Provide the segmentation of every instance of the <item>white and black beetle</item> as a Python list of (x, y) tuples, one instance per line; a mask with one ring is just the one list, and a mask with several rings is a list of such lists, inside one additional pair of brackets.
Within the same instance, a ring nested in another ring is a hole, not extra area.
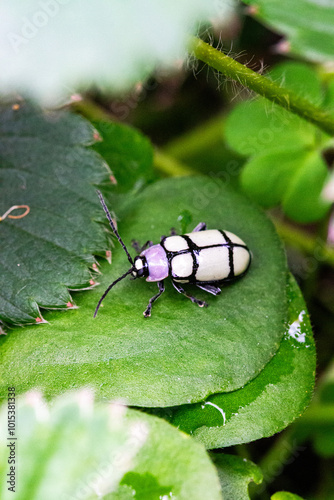
[(165, 291), (164, 279), (170, 277), (173, 285), (178, 292), (183, 294), (200, 307), (207, 307), (207, 303), (187, 294), (181, 285), (187, 283), (195, 285), (205, 291), (215, 295), (221, 294), (221, 289), (216, 285), (221, 285), (235, 281), (245, 275), (251, 263), (251, 254), (245, 243), (237, 236), (227, 231), (219, 230), (207, 230), (205, 223), (201, 222), (194, 228), (193, 232), (182, 235), (172, 235), (168, 237), (162, 236), (159, 244), (154, 245), (150, 240), (141, 248), (134, 240), (133, 245), (139, 254), (133, 260), (116, 229), (100, 191), (97, 191), (103, 208), (113, 231), (123, 248), (131, 265), (130, 269), (110, 285), (99, 300), (93, 317), (95, 317), (102, 302), (113, 286), (128, 275), (132, 274), (133, 279), (145, 277), (147, 282), (157, 282), (160, 291), (150, 299), (147, 307), (143, 314), (147, 317), (151, 316), (152, 305), (161, 295)]

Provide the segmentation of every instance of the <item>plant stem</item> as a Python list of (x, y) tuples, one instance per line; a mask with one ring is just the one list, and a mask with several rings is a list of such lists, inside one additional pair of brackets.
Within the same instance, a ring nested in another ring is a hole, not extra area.
[(264, 97), (316, 125), (322, 130), (332, 136), (334, 135), (334, 117), (322, 109), (314, 105), (306, 99), (302, 97), (290, 90), (278, 85), (267, 77), (261, 75), (204, 42), (198, 38), (192, 37), (190, 45), (190, 51), (192, 51), (196, 58), (204, 62), (215, 69), (221, 72), (226, 76), (238, 82), (254, 91)]
[(261, 491), (265, 485), (269, 484), (278, 476), (282, 473), (283, 467), (296, 459), (304, 449), (296, 438), (295, 432), (293, 427), (290, 427), (279, 435), (276, 439), (273, 445), (258, 464), (263, 474), (263, 483), (258, 487), (253, 489)]
[[(161, 150), (155, 149), (153, 162), (155, 167), (161, 172), (169, 176), (184, 176), (198, 174), (194, 170), (171, 156), (165, 154)], [(75, 104), (71, 107), (90, 120), (97, 120), (108, 121), (113, 120), (113, 117), (106, 112), (103, 108), (87, 98), (83, 101)]]
[(315, 260), (322, 262), (334, 267), (334, 249), (327, 244), (319, 237), (314, 237), (295, 227), (292, 227), (285, 223), (284, 223), (275, 219), (273, 221), (280, 237), (288, 244), (298, 249), (304, 253), (313, 256)]
[(199, 174), (191, 168), (181, 162), (157, 149), (156, 149), (154, 153), (154, 167), (158, 169), (161, 172), (169, 176), (186, 176)]
[(215, 146), (218, 142), (223, 140), (223, 132), (224, 118), (222, 114), (221, 114), (201, 124), (195, 128), (168, 143), (163, 148), (164, 152), (169, 155), (179, 159), (192, 156), (211, 146)]
[(279, 434), (274, 443), (258, 464), (263, 474), (263, 481), (260, 485), (250, 484), (250, 490), (252, 493), (251, 498), (261, 499), (262, 498), (268, 498), (267, 494), (265, 494), (266, 487), (278, 476), (282, 473), (283, 467), (296, 459), (304, 448), (300, 446), (300, 442), (296, 438), (295, 432), (293, 427), (291, 427)]
[(330, 403), (326, 404), (313, 404), (308, 408), (300, 419), (296, 421), (296, 426), (301, 428), (305, 427), (308, 428), (312, 425), (314, 429), (319, 428), (323, 426), (327, 427), (329, 426), (333, 426), (334, 420), (334, 404)]
[(263, 482), (260, 486), (252, 485), (252, 489), (256, 498), (261, 498), (261, 494), (266, 485), (270, 484), (277, 476), (281, 474), (284, 467), (296, 460), (305, 449), (304, 443), (315, 430), (322, 427), (326, 429), (333, 425), (334, 411), (334, 404), (322, 405), (315, 404), (308, 408), (301, 418), (297, 420), (294, 424), (280, 434), (273, 445), (258, 464), (263, 473)]
[(87, 97), (84, 100), (72, 103), (71, 105), (71, 109), (81, 114), (89, 120), (104, 121), (109, 121), (113, 119), (112, 115), (107, 112), (103, 107), (97, 104), (92, 100)]

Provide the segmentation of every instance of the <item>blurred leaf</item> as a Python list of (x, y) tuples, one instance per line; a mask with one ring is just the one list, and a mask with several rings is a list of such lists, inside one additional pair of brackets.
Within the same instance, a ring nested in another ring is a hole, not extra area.
[(319, 399), (319, 403), (324, 405), (329, 404), (334, 404), (334, 360), (333, 358), (324, 375), (322, 377), (321, 381), (318, 385), (317, 398), (317, 402)]
[[(48, 408), (38, 393), (28, 393), (23, 400), (19, 400), (16, 413), (19, 439), (16, 443), (16, 488), (15, 497), (38, 500), (66, 498), (96, 499), (101, 497), (109, 499), (129, 498), (129, 494), (137, 500), (147, 500), (166, 497), (170, 498), (202, 500), (207, 495), (213, 500), (222, 499), (217, 473), (203, 447), (163, 421), (134, 410), (128, 410), (118, 405), (93, 406), (92, 393), (85, 391), (69, 394), (57, 400)], [(0, 489), (3, 500), (13, 497), (13, 492), (7, 490), (6, 477), (10, 467), (7, 461), (9, 454), (7, 434), (7, 404), (0, 413), (0, 475), (2, 479)]]
[[(294, 61), (292, 62), (285, 62), (274, 67), (270, 71), (270, 78), (285, 87), (285, 86), (302, 96), (316, 105), (320, 105), (322, 100), (323, 91), (321, 79), (316, 71), (311, 66)], [(285, 71), (281, 71), (283, 67)]]
[(278, 492), (271, 496), (271, 500), (304, 500), (299, 496), (288, 492), (282, 491), (283, 492)]
[(213, 395), (201, 403), (194, 405), (189, 405), (167, 410), (165, 415), (174, 425), (190, 434), (210, 449), (229, 446), (270, 436), (283, 429), (301, 414), (309, 402), (313, 391), (315, 371), (315, 349), (310, 322), (302, 295), (294, 279), (290, 276), (287, 292), (289, 305), (289, 322), (280, 347), (276, 354), (261, 373), (244, 387), (234, 392)]
[(278, 204), (286, 194), (286, 188), (293, 174), (302, 170), (309, 155), (305, 152), (302, 156), (300, 150), (282, 149), (283, 150), (268, 151), (255, 155), (247, 162), (242, 173), (241, 180), (242, 186), (246, 192), (252, 193), (252, 197), (265, 208), (269, 208)]
[[(321, 219), (329, 210), (331, 204), (322, 197), (322, 191), (329, 178), (328, 169), (321, 155), (321, 149), (325, 150), (329, 144), (329, 138), (314, 126), (274, 104), (269, 103), (263, 97), (254, 101), (241, 103), (234, 108), (227, 119), (225, 134), (228, 143), (236, 152), (249, 157), (241, 174), (241, 184), (246, 193), (265, 208), (282, 203), (283, 209), (290, 218), (302, 223), (306, 223)], [(319, 79), (315, 71), (300, 63), (282, 63), (269, 73), (272, 79), (283, 83), (286, 87), (297, 91), (301, 95), (319, 104), (323, 101)]]
[(117, 182), (113, 189), (113, 192), (126, 192), (130, 190), (138, 189), (148, 182), (154, 180), (153, 161), (153, 148), (148, 138), (135, 129), (124, 124), (107, 121), (94, 121), (93, 124), (99, 132), (102, 138), (102, 142), (96, 143), (93, 147), (105, 160), (108, 163)]
[(175, 0), (163, 3), (152, 0), (129, 0), (125, 2), (107, 2), (100, 0), (93, 2), (80, 0), (45, 2), (37, 0), (4, 0), (0, 6), (0, 40), (2, 49), (0, 68), (0, 90), (5, 93), (17, 91), (26, 96), (34, 98), (45, 104), (53, 105), (77, 91), (89, 88), (94, 85), (104, 90), (127, 90), (137, 81), (145, 78), (157, 67), (170, 67), (179, 59), (185, 58), (189, 34), (197, 31), (197, 21), (206, 21), (212, 16), (222, 15), (230, 3), (223, 1), (218, 6), (214, 0), (185, 0), (181, 3)]
[(225, 287), (220, 297), (212, 297), (197, 288), (194, 293), (211, 304), (207, 309), (199, 308), (174, 290), (168, 280), (166, 292), (154, 306), (151, 318), (145, 319), (142, 314), (149, 300), (157, 291), (157, 284), (143, 281), (122, 280), (109, 294), (95, 320), (93, 315), (98, 299), (109, 284), (128, 269), (129, 265), (122, 248), (117, 244), (113, 253), (113, 265), (102, 264), (102, 286), (78, 297), (77, 302), (81, 309), (70, 312), (70, 316), (53, 312), (48, 325), (41, 325), (37, 328), (16, 329), (0, 340), (1, 346), (2, 381), (0, 394), (4, 397), (8, 383), (15, 385), (18, 393), (33, 387), (41, 387), (48, 396), (54, 396), (70, 388), (92, 386), (100, 398), (122, 398), (132, 405), (145, 406), (168, 406), (199, 401), (214, 393), (222, 391), (235, 391), (259, 373), (277, 351), (283, 334), (287, 311), (286, 298), (286, 265), (284, 252), (271, 222), (244, 198), (218, 181), (204, 177), (164, 180), (150, 185), (140, 194), (129, 199), (126, 206), (117, 207), (108, 201), (109, 209), (114, 209), (119, 217), (119, 231), (129, 249), (132, 239), (160, 241), (161, 234), (167, 235), (171, 227), (182, 228), (178, 218), (187, 210), (194, 220), (188, 231), (200, 221), (206, 221), (209, 228), (224, 228), (240, 236), (249, 246), (254, 257), (248, 274), (236, 283)]
[(103, 254), (107, 246), (107, 239), (102, 227), (95, 222), (94, 217), (99, 215), (99, 205), (93, 185), (101, 183), (109, 175), (106, 166), (98, 155), (85, 147), (94, 142), (94, 130), (88, 122), (77, 116), (64, 112), (44, 113), (24, 104), (18, 106), (5, 106), (0, 109), (0, 212), (1, 216), (11, 205), (24, 204), (30, 206), (30, 213), (24, 218), (15, 220), (7, 218), (0, 223), (0, 272), (1, 280), (0, 303), (0, 319), (10, 324), (34, 323), (41, 315), (38, 307), (53, 308), (64, 308), (73, 301), (68, 290), (87, 287), (93, 276), (88, 267), (95, 263), (94, 254)]
[(329, 179), (329, 173), (326, 163), (318, 152), (314, 151), (305, 157), (303, 165), (298, 169), (297, 164), (294, 177), (292, 178), (286, 193), (283, 196), (283, 208), (286, 214), (295, 220), (301, 222), (306, 222), (320, 219), (325, 216), (331, 204), (323, 199), (321, 195), (324, 186)]
[(331, 75), (327, 84), (327, 86), (324, 104), (328, 110), (332, 112), (334, 115), (334, 75)]
[(250, 461), (236, 456), (220, 453), (210, 454), (217, 468), (223, 494), (224, 500), (249, 500), (248, 485), (251, 481), (257, 484), (261, 484), (263, 477), (261, 470), (256, 465)]
[(252, 12), (258, 21), (261, 21), (279, 33), (286, 35), (289, 42), (288, 51), (294, 54), (302, 56), (312, 61), (319, 62), (324, 62), (333, 61), (333, 35), (332, 28), (334, 24), (334, 12), (332, 2), (322, 2), (318, 0), (299, 0), (295, 2), (288, 0), (243, 0), (248, 4), (254, 6), (254, 12)]
[[(15, 497), (36, 500), (57, 500), (61, 498), (74, 498), (79, 496), (83, 499), (98, 498), (97, 492), (106, 493), (115, 489), (125, 473), (133, 467), (134, 458), (147, 439), (150, 427), (141, 419), (140, 414), (130, 422), (124, 419), (125, 408), (115, 406), (94, 407), (92, 394), (87, 390), (75, 393), (71, 393), (55, 401), (54, 405), (49, 409), (38, 392), (27, 393), (24, 398), (16, 399), (16, 441), (14, 441), (16, 461), (14, 466), (15, 472)], [(7, 426), (7, 405), (3, 405), (0, 415), (0, 481), (1, 496), (3, 500), (13, 498), (13, 491), (8, 490), (7, 477), (9, 470), (8, 458), (9, 452), (8, 444), (13, 437), (8, 435)]]
[[(318, 455), (325, 457), (334, 457), (334, 362), (333, 360), (326, 372), (319, 381), (314, 399), (306, 415), (306, 429), (313, 442), (314, 447)], [(307, 417), (310, 413), (313, 417), (313, 425), (309, 422)]]
[(234, 187), (238, 187), (238, 178), (244, 159), (230, 149), (222, 139), (222, 121), (225, 120), (225, 114), (221, 113), (195, 127), (184, 133), (179, 137), (173, 139), (163, 146), (163, 151), (168, 155), (180, 161), (200, 173), (206, 174), (211, 177), (216, 177)]
[[(299, 117), (282, 108), (277, 105), (268, 102), (265, 98), (260, 97), (251, 101), (242, 101), (235, 106), (227, 117), (225, 129), (225, 137), (229, 146), (241, 155), (250, 156), (260, 154), (266, 151), (280, 151), (288, 148), (299, 150), (314, 147), (315, 135), (316, 130), (315, 126), (303, 120)], [(252, 121), (252, 126), (250, 127), (249, 116)]]
[[(140, 415), (141, 425), (148, 427), (149, 433), (147, 440), (137, 455), (136, 465), (124, 476), (118, 489), (115, 493), (107, 496), (106, 500), (117, 500), (125, 498), (134, 498), (138, 500), (174, 499), (183, 500), (201, 500), (208, 498), (215, 500), (222, 499), (220, 486), (216, 470), (204, 449), (201, 445), (160, 419), (132, 410), (128, 410), (128, 420), (130, 424), (137, 421)], [(132, 497), (128, 496), (131, 491)]]
[[(227, 143), (236, 151), (242, 155), (251, 156), (268, 150), (297, 149), (314, 147), (315, 135), (319, 133), (318, 129), (313, 125), (290, 112), (264, 98), (260, 97), (252, 100), (242, 102), (235, 106), (228, 117), (225, 131)], [(305, 64), (293, 62), (286, 62), (277, 65), (267, 75), (275, 82), (295, 91), (299, 95), (311, 100), (316, 104), (320, 105), (322, 100), (320, 80), (316, 72)]]
[(271, 207), (276, 205), (281, 201), (286, 215), (299, 222), (306, 222), (322, 218), (328, 212), (329, 204), (321, 196), (324, 185), (329, 179), (328, 169), (324, 161), (317, 151), (311, 152), (287, 149), (266, 152), (255, 156), (248, 161), (241, 175), (241, 184), (246, 192), (252, 193), (252, 198), (265, 207)]
[[(325, 426), (319, 426), (318, 428), (314, 428), (312, 435), (314, 448), (317, 454), (323, 457), (334, 457), (334, 445), (333, 441), (334, 437), (333, 424), (334, 426), (334, 419)], [(333, 415), (333, 406), (328, 412), (330, 411)], [(326, 411), (326, 407), (321, 410)]]

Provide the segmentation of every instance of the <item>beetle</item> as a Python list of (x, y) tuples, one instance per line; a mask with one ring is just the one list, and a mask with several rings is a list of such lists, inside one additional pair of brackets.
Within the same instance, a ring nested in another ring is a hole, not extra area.
[(159, 292), (151, 298), (144, 312), (144, 317), (151, 316), (152, 304), (165, 292), (164, 279), (170, 277), (174, 288), (200, 307), (208, 307), (207, 303), (186, 293), (182, 285), (187, 283), (192, 284), (209, 293), (218, 296), (221, 292), (220, 285), (228, 284), (244, 276), (250, 267), (251, 259), (251, 253), (247, 246), (239, 237), (228, 231), (212, 229), (208, 231), (206, 224), (202, 222), (197, 225), (191, 233), (180, 235), (173, 233), (170, 237), (162, 236), (159, 244), (153, 244), (150, 240), (140, 249), (137, 242), (133, 241), (133, 245), (139, 253), (133, 260), (113, 223), (111, 216), (100, 191), (97, 191), (101, 204), (113, 231), (124, 250), (131, 265), (130, 269), (111, 284), (102, 295), (95, 309), (94, 319), (103, 300), (112, 288), (130, 273), (133, 279), (145, 277), (147, 282), (157, 282)]

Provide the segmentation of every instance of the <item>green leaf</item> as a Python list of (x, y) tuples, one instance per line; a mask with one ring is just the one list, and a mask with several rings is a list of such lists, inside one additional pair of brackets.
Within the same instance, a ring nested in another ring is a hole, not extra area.
[(281, 150), (288, 147), (297, 149), (308, 148), (314, 146), (314, 136), (316, 128), (299, 117), (288, 112), (277, 105), (269, 102), (263, 98), (259, 98), (255, 100), (242, 102), (235, 106), (229, 115), (226, 121), (225, 132), (225, 138), (229, 146), (241, 155), (250, 156), (257, 155), (269, 150)]
[(108, 285), (130, 267), (126, 257), (118, 242), (113, 253), (113, 265), (102, 264), (101, 287), (79, 296), (76, 301), (80, 308), (67, 314), (55, 313), (45, 316), (50, 319), (50, 325), (41, 325), (37, 328), (15, 329), (6, 337), (1, 339), (1, 395), (4, 395), (9, 383), (15, 385), (19, 393), (31, 387), (41, 387), (49, 397), (74, 387), (91, 386), (101, 398), (121, 398), (133, 405), (154, 407), (175, 405), (199, 401), (216, 392), (237, 390), (258, 374), (277, 351), (283, 334), (287, 314), (286, 295), (286, 264), (284, 252), (271, 222), (246, 199), (220, 182), (203, 176), (196, 178), (167, 179), (148, 186), (142, 193), (129, 199), (127, 206), (115, 207), (111, 201), (107, 203), (119, 216), (119, 231), (129, 249), (132, 238), (138, 238), (143, 243), (148, 240), (159, 242), (161, 235), (168, 234), (171, 227), (179, 229), (178, 218), (187, 210), (192, 216), (190, 230), (201, 221), (206, 221), (209, 228), (223, 228), (237, 234), (247, 243), (253, 254), (253, 260), (248, 274), (236, 283), (225, 287), (219, 297), (208, 297), (206, 293), (197, 289), (193, 293), (211, 303), (207, 309), (199, 308), (174, 290), (171, 283), (167, 282), (167, 290), (155, 305), (151, 318), (145, 319), (143, 313), (148, 301), (157, 291), (157, 284), (124, 279), (109, 293), (95, 320), (93, 314), (99, 298)]
[[(226, 124), (225, 135), (227, 142), (231, 148), (243, 155), (249, 156), (262, 153), (264, 150), (289, 149), (309, 148), (315, 145), (315, 134), (319, 133), (316, 127), (279, 106), (261, 97), (254, 100), (242, 102), (235, 106), (229, 115)], [(274, 81), (294, 91), (299, 95), (319, 105), (322, 100), (322, 92), (320, 79), (315, 71), (305, 64), (293, 62), (285, 62), (274, 67), (267, 75)]]
[(257, 484), (261, 484), (263, 477), (261, 470), (256, 465), (250, 461), (233, 455), (218, 453), (210, 454), (217, 468), (223, 494), (224, 500), (249, 500), (248, 489), (248, 484), (253, 481)]
[(39, 307), (52, 308), (65, 308), (73, 302), (68, 290), (89, 287), (92, 274), (89, 269), (95, 262), (94, 254), (106, 252), (107, 240), (101, 226), (95, 223), (94, 217), (100, 216), (94, 186), (107, 178), (108, 172), (106, 166), (97, 154), (86, 147), (94, 142), (95, 131), (89, 123), (83, 119), (65, 112), (44, 113), (24, 104), (12, 107), (8, 106), (0, 108), (0, 214), (5, 213), (12, 205), (27, 204), (30, 208), (30, 213), (22, 219), (7, 218), (0, 223), (1, 254), (0, 271), (1, 280), (0, 301), (0, 319), (6, 323), (23, 324), (42, 320)]
[[(118, 490), (107, 498), (111, 500), (117, 500), (124, 497), (124, 491), (127, 495), (125, 498), (135, 498), (139, 500), (151, 500), (167, 498), (176, 498), (182, 500), (210, 498), (210, 500), (222, 499), (219, 481), (216, 470), (202, 446), (161, 419), (134, 411), (128, 410), (129, 423), (137, 421), (140, 414), (141, 424), (149, 428), (149, 434), (146, 442), (139, 452), (134, 468), (124, 476)], [(128, 496), (131, 491), (132, 497)]]
[[(227, 119), (225, 134), (227, 142), (236, 152), (249, 157), (241, 174), (241, 185), (247, 194), (265, 208), (271, 207), (281, 203), (284, 211), (290, 218), (302, 223), (308, 223), (321, 219), (328, 211), (331, 204), (322, 197), (323, 189), (329, 178), (327, 166), (320, 153), (329, 146), (328, 137), (314, 126), (274, 104), (269, 104), (263, 97), (254, 101), (241, 103), (234, 108)], [(315, 71), (301, 63), (283, 63), (270, 72), (271, 78), (282, 83), (289, 88), (319, 105), (324, 99), (319, 79)], [(251, 121), (252, 127), (248, 126)]]
[(191, 435), (204, 444), (209, 449), (234, 445), (270, 436), (283, 429), (301, 414), (309, 402), (313, 391), (315, 371), (315, 349), (310, 322), (302, 295), (294, 279), (290, 276), (287, 292), (289, 305), (289, 322), (278, 352), (259, 375), (244, 387), (234, 392), (217, 394), (208, 398), (204, 402), (193, 405), (187, 405), (169, 410), (165, 415), (173, 424)]
[(317, 390), (310, 406), (300, 424), (302, 432), (306, 433), (313, 442), (314, 449), (318, 455), (328, 458), (334, 456), (334, 361), (332, 360), (324, 375), (323, 374), (317, 385)]
[[(125, 408), (118, 405), (94, 407), (92, 395), (88, 390), (69, 394), (55, 401), (53, 406), (49, 408), (43, 400), (39, 392), (28, 392), (24, 397), (16, 399), (15, 409), (11, 415), (15, 414), (14, 434), (8, 435), (7, 415), (8, 411), (7, 404), (2, 406), (0, 414), (0, 493), (3, 500), (13, 498), (13, 490), (8, 490), (8, 484), (10, 469), (8, 458), (11, 450), (14, 465), (15, 479), (11, 485), (15, 490), (14, 497), (34, 500), (68, 498), (79, 496), (86, 499), (98, 498), (97, 492), (107, 493), (115, 489), (125, 473), (131, 470), (134, 458), (147, 439), (149, 428), (138, 413), (129, 423), (124, 416)], [(8, 443), (12, 443), (12, 449), (8, 448)]]
[(292, 177), (296, 175), (296, 169), (298, 174), (303, 168), (309, 155), (308, 153), (301, 154), (300, 150), (286, 149), (266, 151), (251, 158), (246, 164), (241, 175), (241, 184), (245, 192), (251, 193), (251, 197), (265, 208), (269, 208), (278, 204), (286, 194), (287, 187), (288, 187)]
[[(326, 426), (324, 425), (314, 429), (312, 434), (313, 444), (315, 450), (317, 454), (323, 457), (328, 458), (334, 456), (334, 446), (333, 441), (334, 437), (333, 426), (333, 417), (329, 423)], [(327, 409), (328, 414), (329, 413), (328, 409), (325, 407), (321, 409), (324, 413)], [(330, 410), (333, 416), (333, 406)]]
[(245, 2), (255, 7), (253, 13), (256, 19), (271, 27), (274, 31), (286, 35), (289, 42), (289, 46), (287, 50), (293, 54), (299, 55), (316, 62), (329, 62), (333, 61), (333, 33), (332, 28), (334, 24), (334, 13), (331, 2), (320, 2), (317, 0), (299, 0), (295, 3), (288, 0), (245, 0)]
[(271, 496), (271, 500), (303, 500), (302, 497), (299, 496), (288, 492), (283, 491), (281, 492), (277, 492), (273, 495)]
[(324, 186), (329, 179), (328, 169), (324, 161), (317, 151), (312, 152), (287, 149), (279, 151), (269, 151), (255, 156), (248, 161), (241, 175), (241, 185), (246, 192), (251, 193), (251, 197), (265, 208), (277, 205), (281, 201), (286, 215), (299, 222), (304, 223), (322, 218), (328, 211), (329, 203), (324, 200), (321, 195)]
[(334, 79), (332, 75), (327, 83), (327, 85), (325, 99), (324, 104), (329, 111), (334, 114)]
[(145, 78), (157, 67), (170, 68), (175, 61), (185, 57), (189, 33), (198, 31), (197, 23), (221, 13), (227, 6), (222, 3), (217, 7), (215, 0), (185, 0), (181, 3), (176, 0), (161, 3), (153, 0), (130, 0), (126, 2), (108, 2), (97, 0), (93, 4), (88, 0), (42, 2), (38, 0), (14, 1), (4, 0), (0, 7), (0, 36), (2, 51), (0, 66), (0, 92), (12, 94), (14, 90), (45, 104), (53, 105), (77, 91), (89, 88), (93, 85), (103, 90), (114, 91), (127, 90), (135, 83)]
[[(118, 405), (93, 405), (92, 393), (86, 391), (71, 393), (55, 401), (51, 407), (46, 406), (37, 392), (27, 394), (23, 400), (17, 400), (16, 425), (19, 439), (16, 443), (16, 486), (15, 497), (30, 500), (69, 498), (78, 497), (91, 500), (103, 497), (107, 499), (132, 498), (147, 500), (166, 497), (170, 498), (202, 500), (207, 494), (211, 500), (221, 500), (220, 486), (216, 470), (202, 446), (174, 428), (164, 421)], [(8, 458), (9, 454), (7, 428), (7, 405), (3, 405), (0, 415), (0, 455), (1, 499), (13, 498), (13, 491), (8, 491), (6, 482), (9, 471)]]
[(330, 176), (325, 162), (319, 153), (315, 151), (305, 157), (303, 165), (296, 172), (292, 179), (290, 184), (283, 197), (283, 208), (286, 214), (298, 222), (307, 222), (320, 219), (325, 216), (331, 204), (323, 199), (321, 195), (323, 189)]
[(153, 148), (148, 138), (133, 128), (123, 124), (105, 121), (99, 121), (92, 123), (99, 132), (102, 138), (102, 142), (96, 143), (94, 148), (105, 160), (111, 168), (117, 184), (113, 187), (113, 192), (119, 192), (123, 193), (131, 190), (138, 189), (148, 182), (154, 180), (153, 163)]
[(277, 83), (292, 90), (309, 101), (318, 106), (321, 105), (323, 92), (321, 80), (318, 73), (310, 66), (294, 61), (287, 61), (277, 65), (270, 70), (270, 78)]

